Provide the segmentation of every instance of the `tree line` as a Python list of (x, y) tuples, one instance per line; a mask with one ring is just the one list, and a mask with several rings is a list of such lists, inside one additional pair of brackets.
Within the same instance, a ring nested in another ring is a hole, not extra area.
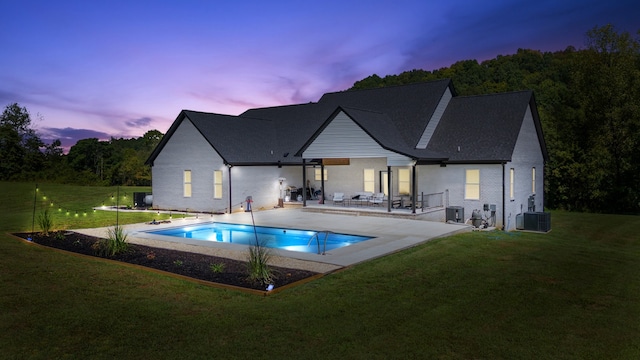
[(32, 119), (27, 109), (15, 103), (6, 106), (0, 118), (0, 181), (44, 181), (69, 184), (86, 185), (126, 185), (147, 186), (151, 184), (150, 167), (143, 164), (164, 135), (157, 130), (147, 131), (142, 137), (127, 139), (122, 138), (105, 141), (93, 138), (79, 140), (65, 155), (60, 139), (48, 144), (44, 143), (32, 125)]
[(571, 46), (562, 51), (553, 52), (519, 49), (516, 54), (497, 57), (480, 63), (476, 60), (459, 61), (448, 67), (432, 71), (414, 70), (383, 77), (372, 75), (355, 83), (352, 89), (362, 89), (389, 86), (447, 78), (451, 78), (458, 95), (476, 95), (529, 89), (534, 91), (550, 159), (545, 168), (545, 206), (549, 208), (612, 213), (640, 213), (640, 40), (627, 32), (620, 32), (610, 25), (590, 29), (586, 34), (585, 48), (579, 50)]

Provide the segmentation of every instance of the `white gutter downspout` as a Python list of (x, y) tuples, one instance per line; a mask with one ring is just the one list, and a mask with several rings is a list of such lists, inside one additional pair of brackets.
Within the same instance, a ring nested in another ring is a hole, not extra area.
[(503, 231), (507, 231), (506, 226), (506, 214), (505, 193), (505, 170), (506, 162), (503, 162), (502, 165), (502, 205)]

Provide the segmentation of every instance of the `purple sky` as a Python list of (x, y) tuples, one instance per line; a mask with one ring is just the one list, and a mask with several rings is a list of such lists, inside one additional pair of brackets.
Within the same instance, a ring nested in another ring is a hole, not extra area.
[(483, 60), (514, 53), (519, 47), (553, 52), (571, 45), (582, 49), (587, 29), (612, 23), (618, 31), (640, 31), (640, 7), (635, 0), (562, 0), (514, 1), (438, 0), (307, 1), (103, 0), (0, 0), (0, 107), (16, 102), (30, 110), (35, 127), (46, 142), (59, 137), (67, 148), (83, 138), (137, 137), (154, 128), (165, 133), (180, 111), (186, 109), (236, 115), (249, 108), (315, 101), (325, 92), (348, 89), (356, 81), (375, 73), (382, 76), (413, 69), (433, 70), (466, 59)]

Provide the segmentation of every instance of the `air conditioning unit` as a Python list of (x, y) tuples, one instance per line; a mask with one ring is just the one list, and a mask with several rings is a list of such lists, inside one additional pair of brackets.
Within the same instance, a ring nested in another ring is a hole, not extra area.
[(525, 212), (523, 215), (523, 229), (530, 231), (547, 232), (551, 230), (551, 214), (546, 212)]

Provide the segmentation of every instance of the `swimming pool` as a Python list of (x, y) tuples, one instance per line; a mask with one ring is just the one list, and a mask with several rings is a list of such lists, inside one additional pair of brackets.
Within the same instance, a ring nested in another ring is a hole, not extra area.
[[(373, 237), (327, 232), (319, 232), (310, 230), (292, 229), (256, 226), (255, 231), (261, 244), (270, 248), (309, 253), (321, 253), (371, 239)], [(253, 245), (256, 241), (253, 225), (247, 225), (215, 222), (196, 225), (178, 227), (160, 230), (145, 231), (146, 233), (206, 241), (247, 245)]]

